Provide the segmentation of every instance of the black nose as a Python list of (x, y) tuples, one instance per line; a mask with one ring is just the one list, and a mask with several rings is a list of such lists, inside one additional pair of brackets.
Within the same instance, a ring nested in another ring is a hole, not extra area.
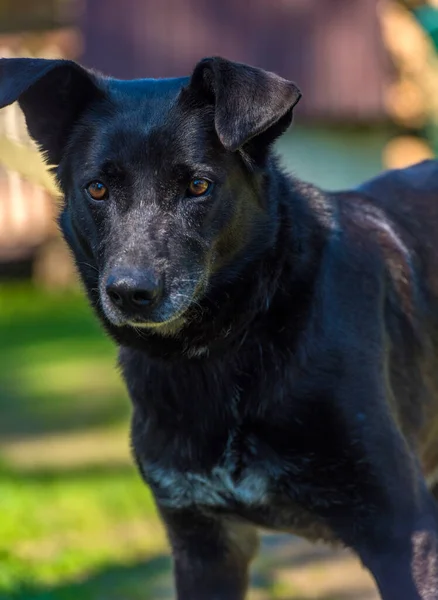
[(136, 312), (143, 312), (147, 309), (151, 308), (157, 301), (161, 292), (161, 284), (159, 279), (152, 273), (148, 271), (134, 271), (114, 270), (108, 277), (106, 284), (106, 291), (108, 296), (114, 305), (121, 309)]

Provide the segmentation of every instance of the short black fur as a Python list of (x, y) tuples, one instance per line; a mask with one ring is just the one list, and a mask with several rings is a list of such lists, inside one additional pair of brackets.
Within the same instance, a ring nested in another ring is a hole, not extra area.
[[(294, 84), (264, 71), (215, 57), (199, 62), (191, 77), (165, 80), (117, 81), (92, 73), (72, 62), (22, 59), (0, 60), (0, 107), (19, 100), (30, 131), (53, 167), (65, 198), (60, 223), (95, 312), (120, 349), (120, 365), (133, 403), (132, 444), (137, 466), (153, 492), (172, 544), (178, 600), (242, 600), (247, 589), (248, 567), (257, 549), (257, 526), (345, 544), (354, 550), (372, 573), (384, 600), (429, 600), (438, 598), (437, 509), (429, 488), (438, 482), (438, 265), (438, 164), (431, 160), (401, 171), (391, 171), (349, 192), (328, 193), (283, 173), (272, 151), (273, 142), (289, 127), (300, 92)], [(208, 191), (199, 198), (189, 194), (190, 182), (201, 178)], [(104, 201), (91, 198), (89, 184), (96, 181), (108, 191)]]

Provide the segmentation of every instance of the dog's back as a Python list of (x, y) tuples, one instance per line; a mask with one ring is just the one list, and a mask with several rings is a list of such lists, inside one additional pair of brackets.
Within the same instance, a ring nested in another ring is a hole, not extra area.
[(391, 363), (391, 382), (396, 398), (394, 402), (398, 420), (407, 438), (414, 437), (421, 442), (423, 467), (430, 485), (435, 485), (438, 480), (438, 420), (436, 416), (438, 403), (438, 178), (438, 160), (427, 160), (404, 169), (387, 171), (361, 185), (352, 193), (348, 193), (340, 203), (340, 212), (344, 214), (347, 223), (352, 211), (355, 224), (361, 221), (367, 234), (371, 232), (381, 249), (387, 266), (387, 281), (388, 293), (385, 309), (389, 338)]
[[(415, 250), (424, 255), (421, 260), (428, 260), (421, 248), (430, 243), (435, 244), (438, 221), (438, 160), (427, 160), (407, 168), (387, 171), (359, 186), (357, 190), (373, 200), (376, 204), (384, 209), (388, 216), (419, 243)], [(429, 254), (429, 260), (434, 260), (435, 254)], [(438, 286), (438, 275), (434, 285)], [(435, 260), (438, 264), (438, 255)]]

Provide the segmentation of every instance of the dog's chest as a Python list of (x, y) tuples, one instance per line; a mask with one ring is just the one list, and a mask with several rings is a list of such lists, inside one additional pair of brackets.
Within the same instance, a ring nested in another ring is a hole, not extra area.
[[(315, 523), (319, 526), (330, 508), (354, 501), (364, 477), (362, 464), (332, 401), (322, 391), (310, 393), (312, 381), (294, 380), (287, 369), (261, 378), (256, 370), (236, 387), (236, 377), (207, 377), (196, 383), (196, 372), (181, 374), (181, 378), (162, 379), (154, 401), (157, 407), (172, 405), (172, 409), (149, 414), (143, 410), (134, 411), (133, 444), (138, 463), (160, 506), (175, 509), (196, 509), (221, 512), (239, 516), (261, 526), (280, 530), (311, 531)], [(325, 535), (303, 533), (308, 537), (329, 537)]]
[[(333, 539), (326, 519), (331, 507), (352, 502), (357, 492), (361, 475), (353, 472), (354, 466), (343, 456), (328, 446), (325, 452), (309, 453), (301, 444), (297, 429), (291, 423), (287, 457), (267, 443), (266, 437), (252, 435), (242, 440), (239, 433), (230, 434), (223, 452), (217, 461), (202, 468), (194, 468), (189, 460), (181, 462), (174, 452), (171, 457), (156, 457), (151, 461), (146, 452), (140, 460), (142, 471), (159, 504), (170, 509), (197, 509), (223, 513), (240, 517), (262, 527), (298, 533), (310, 539)], [(235, 443), (237, 435), (240, 444)]]
[(239, 469), (237, 458), (229, 448), (230, 442), (219, 462), (208, 469), (196, 470), (191, 470), (189, 464), (187, 469), (178, 469), (171, 466), (166, 466), (157, 462), (153, 464), (146, 461), (142, 464), (145, 475), (162, 505), (174, 508), (186, 508), (194, 505), (220, 509), (240, 505), (262, 505), (267, 503), (272, 483), (268, 471), (261, 465), (255, 464)]
[[(142, 462), (142, 470), (159, 504), (163, 507), (171, 509), (193, 509), (224, 514), (243, 519), (263, 528), (294, 533), (315, 540), (334, 541), (334, 536), (326, 519), (308, 507), (301, 495), (300, 485), (290, 477), (284, 464), (279, 457), (275, 463), (264, 460), (255, 460), (242, 468), (238, 459), (229, 448), (230, 442), (221, 461), (210, 469), (201, 471), (181, 470), (146, 461)], [(307, 502), (309, 502), (309, 488), (306, 488)], [(331, 501), (327, 496), (323, 502)]]

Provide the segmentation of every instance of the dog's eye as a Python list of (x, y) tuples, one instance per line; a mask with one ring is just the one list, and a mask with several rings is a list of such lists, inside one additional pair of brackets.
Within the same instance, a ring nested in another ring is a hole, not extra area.
[(107, 187), (103, 183), (99, 181), (93, 181), (86, 186), (86, 190), (92, 199), (100, 201), (107, 199), (109, 195), (109, 191)]
[(187, 190), (187, 195), (190, 197), (199, 197), (204, 196), (211, 190), (212, 182), (206, 179), (202, 178), (194, 178), (190, 183)]

